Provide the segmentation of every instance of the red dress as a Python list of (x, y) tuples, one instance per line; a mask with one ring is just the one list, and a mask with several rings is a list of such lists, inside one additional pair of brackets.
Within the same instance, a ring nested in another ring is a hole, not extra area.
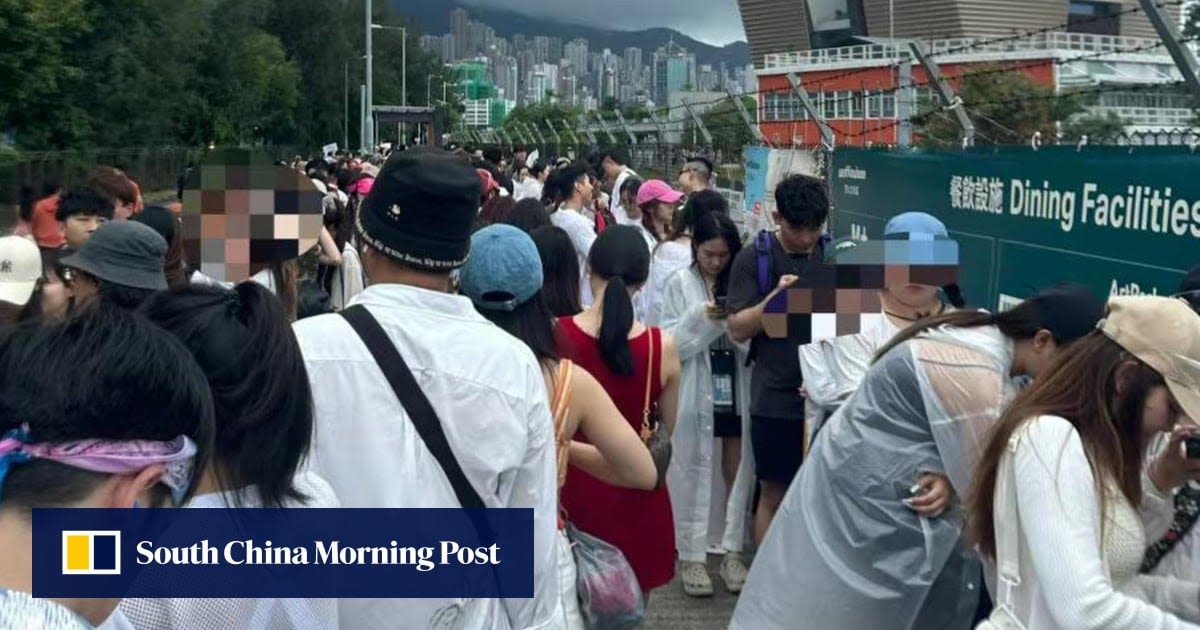
[[(675, 545), (673, 519), (668, 491), (665, 486), (653, 491), (643, 491), (612, 486), (570, 465), (561, 492), (561, 502), (568, 520), (578, 528), (619, 548), (630, 563), (644, 592), (666, 584), (673, 578), (675, 567)], [(636, 372), (631, 376), (618, 376), (611, 371), (601, 355), (597, 339), (587, 334), (569, 317), (558, 318), (558, 344), (560, 353), (594, 376), (635, 431), (640, 431), (643, 419), (649, 344), (653, 337), (655, 359), (651, 381), (651, 402), (656, 401), (662, 390), (661, 379), (662, 333), (656, 327), (629, 341)], [(574, 439), (586, 442), (586, 437), (579, 432)]]

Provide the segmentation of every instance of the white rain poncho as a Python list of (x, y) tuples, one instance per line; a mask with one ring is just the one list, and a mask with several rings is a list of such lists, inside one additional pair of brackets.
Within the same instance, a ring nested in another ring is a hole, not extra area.
[(937, 518), (922, 518), (902, 503), (922, 472), (947, 474), (958, 497), (967, 496), (973, 467), (988, 433), (1015, 392), (1011, 371), (1013, 344), (994, 327), (966, 328), (941, 327), (897, 346), (870, 368), (860, 388), (837, 410), (816, 435), (809, 456), (787, 494), (756, 557), (730, 627), (739, 630), (795, 629), (798, 618), (818, 620), (822, 630), (911, 629), (968, 630), (973, 619), (981, 587), (981, 568), (976, 554), (962, 543), (963, 517), (959, 506)]
[[(710, 347), (724, 337), (732, 348), (734, 343), (727, 336), (726, 321), (709, 318), (704, 309), (710, 300), (704, 281), (693, 265), (676, 272), (666, 283), (658, 301), (656, 319), (663, 330), (670, 334), (676, 343), (682, 364), (678, 415), (672, 439), (673, 451), (667, 478), (675, 523), (677, 548), (683, 562), (704, 562), (708, 548), (710, 523), (713, 514), (724, 512), (724, 526), (720, 544), (728, 551), (741, 552), (745, 537), (745, 516), (753, 488), (753, 465), (748, 439), (742, 439), (742, 458), (729, 499), (725, 500), (723, 483), (713, 481), (721, 478), (719, 460), (715, 455), (712, 366), (709, 351)], [(744, 436), (748, 436), (749, 413), (749, 370), (745, 368), (745, 352), (739, 351), (736, 356), (736, 391)]]
[[(694, 260), (690, 245), (674, 242), (665, 242), (652, 249), (652, 258), (647, 280), (640, 292), (643, 307), (649, 318), (645, 323), (650, 326), (660, 326), (657, 316), (662, 312), (661, 302), (666, 289), (666, 284), (677, 272), (690, 266)], [(708, 300), (702, 298), (701, 303)]]

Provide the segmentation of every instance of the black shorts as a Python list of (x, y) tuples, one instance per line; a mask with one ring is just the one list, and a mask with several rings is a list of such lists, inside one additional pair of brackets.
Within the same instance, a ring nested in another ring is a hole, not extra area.
[(742, 428), (740, 416), (733, 414), (718, 413), (714, 415), (714, 437), (720, 438), (742, 437)]
[(790, 484), (798, 471), (803, 460), (805, 428), (803, 419), (783, 419), (758, 416), (751, 416), (751, 434), (752, 448), (756, 465), (756, 476), (759, 481), (767, 481)]

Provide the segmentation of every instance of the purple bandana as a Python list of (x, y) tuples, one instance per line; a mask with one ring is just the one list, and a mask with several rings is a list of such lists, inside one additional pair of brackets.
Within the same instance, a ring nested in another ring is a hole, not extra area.
[(57, 443), (35, 443), (30, 439), (28, 425), (6, 433), (0, 440), (0, 487), (11, 463), (23, 463), (35, 458), (53, 461), (79, 469), (108, 474), (131, 474), (154, 464), (165, 464), (165, 473), (161, 482), (170, 488), (177, 503), (181, 500), (191, 482), (196, 445), (189, 437), (181, 436), (169, 441), (131, 440), (85, 440)]

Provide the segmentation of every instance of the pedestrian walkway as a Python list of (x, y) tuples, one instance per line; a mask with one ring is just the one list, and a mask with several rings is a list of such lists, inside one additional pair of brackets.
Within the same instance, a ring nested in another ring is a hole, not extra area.
[(719, 577), (721, 556), (709, 555), (708, 560), (709, 571), (714, 583), (714, 597), (701, 599), (688, 597), (684, 592), (678, 576), (669, 584), (654, 591), (644, 630), (725, 630), (729, 625), (737, 600), (735, 596), (726, 591)]

